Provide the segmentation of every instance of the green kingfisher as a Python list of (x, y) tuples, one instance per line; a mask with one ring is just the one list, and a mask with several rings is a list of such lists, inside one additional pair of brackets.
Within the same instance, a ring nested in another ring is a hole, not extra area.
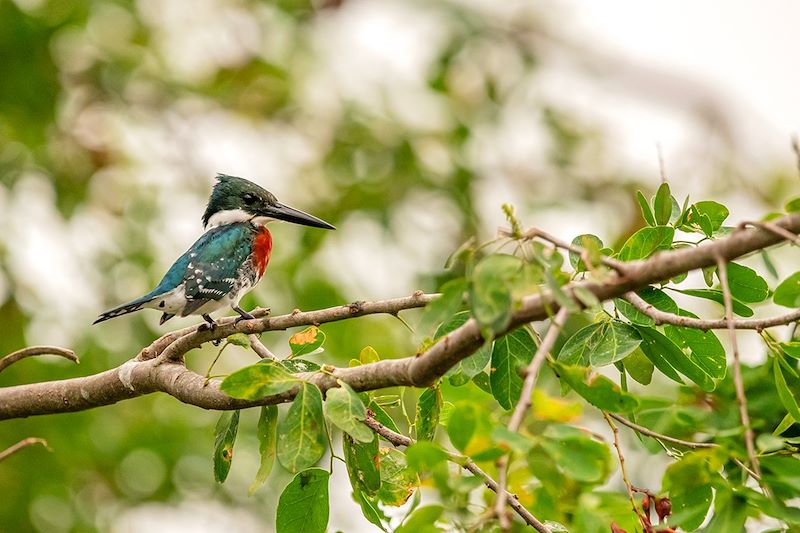
[(272, 220), (280, 220), (325, 229), (336, 229), (331, 224), (304, 212), (279, 203), (273, 194), (252, 182), (242, 178), (219, 174), (202, 219), (206, 231), (170, 268), (155, 289), (139, 298), (102, 313), (94, 324), (145, 308), (162, 311), (160, 325), (175, 316), (201, 315), (212, 329), (216, 324), (209, 314), (228, 306), (240, 315), (238, 320), (255, 318), (239, 306), (239, 301), (262, 277), (269, 261), (272, 249), (272, 237), (265, 224)]

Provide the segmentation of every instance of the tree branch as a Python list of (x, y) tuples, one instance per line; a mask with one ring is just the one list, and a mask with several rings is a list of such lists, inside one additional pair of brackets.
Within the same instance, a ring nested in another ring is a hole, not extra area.
[[(136, 358), (114, 369), (91, 376), (0, 389), (0, 419), (83, 410), (158, 391), (167, 393), (186, 403), (209, 409), (233, 409), (291, 401), (295, 390), (249, 402), (232, 399), (220, 391), (218, 379), (205, 384), (205, 379), (176, 362), (188, 351), (210, 341), (238, 333), (250, 334), (346, 319), (373, 313), (396, 313), (405, 309), (424, 306), (436, 296), (418, 293), (408, 297), (376, 302), (363, 302), (321, 310), (236, 322), (233, 318), (221, 321), (215, 331), (200, 331), (194, 326), (165, 335), (140, 352)], [(604, 301), (682, 273), (716, 264), (718, 257), (728, 261), (781, 242), (782, 238), (771, 231), (756, 228), (738, 230), (727, 237), (695, 247), (659, 253), (646, 260), (626, 263), (625, 274), (601, 282), (589, 281), (574, 282), (563, 287), (567, 294), (578, 287), (591, 292), (600, 300)], [(324, 390), (335, 385), (335, 378), (341, 379), (358, 391), (371, 390), (394, 386), (427, 386), (461, 360), (473, 353), (485, 343), (475, 319), (471, 320), (442, 338), (425, 352), (400, 359), (385, 360), (356, 367), (335, 369), (331, 375), (301, 375)], [(550, 292), (524, 297), (503, 334), (529, 322), (546, 319), (560, 307)], [(792, 214), (772, 222), (794, 234), (800, 232), (800, 214)]]
[[(719, 319), (699, 319), (675, 314), (659, 310), (632, 291), (624, 294), (622, 297), (642, 313), (653, 319), (657, 326), (666, 324), (697, 329), (705, 331), (713, 329), (726, 329), (730, 326), (727, 318)], [(800, 308), (787, 314), (761, 319), (732, 319), (733, 327), (737, 329), (749, 329), (761, 331), (767, 328), (791, 323), (800, 320)]]
[[(498, 483), (469, 458), (459, 455), (449, 453), (448, 459), (482, 479), (487, 488), (498, 494), (503, 494), (508, 504), (525, 522), (541, 533), (551, 533), (550, 529), (533, 516), (518, 500), (516, 496), (501, 488)], [(416, 442), (411, 438), (393, 431), (370, 416), (363, 421), (368, 427), (394, 445), (407, 447), (412, 445)]]
[(18, 350), (7, 355), (0, 359), (0, 372), (18, 361), (28, 357), (43, 355), (56, 355), (70, 360), (78, 364), (79, 360), (75, 353), (71, 350), (53, 346), (33, 346)]
[(755, 451), (754, 436), (748, 413), (746, 396), (741, 371), (741, 364), (735, 328), (733, 321), (733, 309), (732, 300), (727, 273), (727, 264), (724, 258), (717, 256), (717, 271), (723, 294), (726, 318), (733, 357), (733, 377), (737, 402), (739, 409), (741, 421), (744, 428), (744, 438), (750, 466), (757, 476), (757, 480), (761, 478), (760, 465)]
[(42, 439), (43, 438), (28, 437), (7, 448), (4, 450), (0, 451), (0, 462), (1, 462), (22, 449), (35, 444), (39, 444), (43, 446), (48, 450), (50, 449), (46, 440)]
[[(510, 431), (517, 432), (527, 411), (531, 404), (531, 398), (539, 371), (547, 356), (552, 349), (567, 318), (569, 310), (563, 306), (555, 315), (547, 332), (526, 370), (521, 394), (507, 426)], [(502, 530), (509, 530), (510, 524), (505, 516), (506, 496), (506, 472), (509, 460), (507, 453), (498, 459), (497, 466), (500, 474), (498, 478), (500, 490), (497, 492), (498, 496), (495, 505), (495, 512), (499, 519)]]

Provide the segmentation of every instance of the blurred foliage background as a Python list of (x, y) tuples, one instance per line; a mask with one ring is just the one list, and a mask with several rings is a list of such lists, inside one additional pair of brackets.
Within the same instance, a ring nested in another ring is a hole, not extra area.
[[(781, 204), (796, 181), (788, 147), (783, 161), (748, 160), (739, 122), (713, 91), (678, 77), (665, 89), (661, 72), (605, 55), (562, 29), (568, 10), (524, 1), (335, 1), (159, 0), (117, 1), (0, 0), (0, 354), (39, 342), (71, 347), (81, 356), (80, 366), (45, 358), (21, 362), (0, 375), (0, 386), (85, 375), (119, 365), (163, 332), (155, 314), (137, 314), (94, 327), (88, 325), (101, 310), (150, 290), (173, 260), (201, 234), (200, 216), (216, 171), (255, 179), (285, 202), (333, 222), (339, 229), (334, 234), (276, 225), (274, 255), (266, 278), (245, 303), (245, 308), (260, 304), (280, 313), (437, 289), (446, 257), (469, 237), (488, 238), (503, 221), (500, 204), (512, 202), (523, 222), (569, 237), (590, 230), (608, 241), (623, 238), (641, 224), (632, 191), (640, 187), (652, 192), (660, 181), (655, 139), (637, 161), (624, 157), (612, 122), (616, 108), (603, 108), (621, 100), (676, 120), (684, 143), (662, 147), (675, 195), (715, 195), (732, 207), (733, 220), (759, 214)], [(229, 482), (220, 488), (213, 483), (211, 455), (215, 414), (182, 405), (170, 397), (150, 396), (94, 411), (1, 423), (0, 449), (30, 435), (47, 439), (54, 452), (31, 448), (0, 464), (0, 531), (269, 531), (278, 491), (267, 487), (248, 499), (246, 490), (257, 463), (253, 413), (246, 413)], [(327, 363), (342, 364), (368, 344), (386, 358), (409, 355), (420, 341), (392, 317), (369, 317), (325, 326)], [(333, 491), (332, 527), (347, 531), (367, 530), (345, 490)], [(216, 369), (225, 373), (252, 361), (253, 354), (232, 347)], [(216, 351), (209, 348), (190, 355), (190, 365), (203, 373)], [(274, 351), (285, 352), (287, 334), (273, 333), (263, 339)], [(277, 470), (269, 483), (281, 488), (289, 476)]]

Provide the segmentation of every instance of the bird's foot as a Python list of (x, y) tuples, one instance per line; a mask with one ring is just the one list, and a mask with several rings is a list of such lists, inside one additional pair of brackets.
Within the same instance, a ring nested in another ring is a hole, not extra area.
[(203, 314), (202, 317), (207, 322), (201, 323), (198, 327), (198, 331), (209, 331), (213, 332), (217, 328), (218, 324), (216, 321), (207, 314)]
[(249, 320), (257, 318), (250, 313), (244, 310), (237, 306), (232, 307), (240, 316), (236, 318), (235, 323), (236, 325), (243, 320)]

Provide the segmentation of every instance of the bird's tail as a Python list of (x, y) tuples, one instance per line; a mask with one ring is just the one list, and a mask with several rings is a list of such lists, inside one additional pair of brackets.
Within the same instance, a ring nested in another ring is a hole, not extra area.
[(148, 296), (137, 299), (122, 305), (106, 311), (101, 314), (92, 324), (96, 324), (119, 316), (137, 311), (143, 307), (143, 306), (154, 298)]

